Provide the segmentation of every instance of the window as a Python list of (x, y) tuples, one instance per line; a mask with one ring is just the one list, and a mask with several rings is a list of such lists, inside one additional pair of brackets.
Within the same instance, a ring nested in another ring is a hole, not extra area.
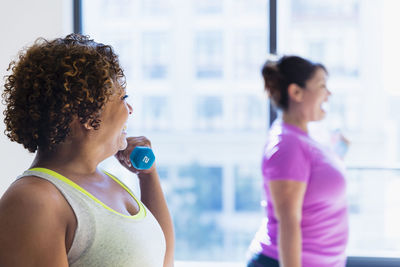
[(266, 46), (267, 43), (265, 34), (261, 31), (250, 28), (241, 30), (235, 33), (235, 37), (234, 70), (234, 75), (236, 79), (241, 80), (253, 80), (259, 78), (260, 74), (260, 67), (263, 63), (267, 49)]
[(196, 59), (196, 77), (200, 79), (215, 78), (222, 78), (223, 74), (223, 37), (221, 31), (213, 31), (209, 32), (199, 32), (196, 34), (194, 55)]
[(132, 9), (132, 2), (129, 0), (121, 0), (119, 5), (115, 5), (112, 0), (101, 0), (102, 3), (99, 5), (103, 6), (103, 8), (98, 14), (107, 19), (117, 19), (125, 16), (129, 16), (130, 13)]
[(223, 1), (221, 0), (205, 0), (201, 1), (193, 0), (193, 4), (196, 12), (197, 14), (202, 15), (218, 14), (222, 12), (223, 8)]
[(235, 210), (241, 212), (256, 211), (261, 208), (260, 203), (260, 197), (262, 193), (262, 180), (257, 179), (258, 165), (252, 164), (250, 166), (246, 166), (240, 165), (234, 167), (235, 187)]
[(168, 60), (169, 62), (168, 54), (169, 56), (168, 36), (166, 33), (158, 32), (144, 32), (142, 36), (142, 44), (143, 54), (142, 58), (143, 62), (143, 75), (145, 79), (165, 79), (168, 74)]
[(133, 74), (134, 70), (134, 68), (132, 62), (128, 58), (132, 58), (134, 49), (135, 49), (135, 46), (132, 39), (127, 36), (118, 36), (118, 38), (115, 38), (111, 44), (115, 51), (118, 55), (120, 60), (121, 65), (123, 66), (124, 72), (127, 77), (129, 77)]
[(170, 123), (169, 119), (171, 115), (168, 98), (160, 95), (161, 96), (147, 96), (142, 99), (143, 104), (142, 109), (143, 119), (142, 121), (143, 125), (142, 127), (147, 130), (154, 131), (164, 131), (170, 129)]
[[(129, 134), (146, 135), (152, 141), (158, 162), (158, 169), (174, 220), (176, 235), (177, 266), (195, 266), (188, 261), (208, 261), (207, 266), (243, 266), (246, 250), (264, 215), (259, 203), (262, 195), (260, 164), (268, 117), (262, 81), (259, 72), (268, 50), (268, 0), (184, 1), (150, 0), (135, 0), (120, 2), (103, 0), (101, 6), (96, 0), (83, 0), (83, 32), (103, 42), (114, 45), (127, 74), (128, 94), (132, 95), (134, 115), (130, 123)], [(319, 125), (320, 132), (311, 133), (324, 142), (329, 141), (331, 132), (340, 129), (352, 142), (345, 159), (348, 167), (348, 193), (350, 217), (350, 231), (349, 255), (398, 256), (400, 235), (400, 214), (397, 210), (400, 200), (400, 167), (400, 124), (399, 115), (400, 88), (397, 81), (400, 43), (397, 36), (399, 2), (390, 0), (376, 1), (352, 0), (279, 0), (277, 14), (278, 54), (297, 54), (325, 64), (329, 72), (329, 87), (333, 93), (327, 119)], [(109, 160), (103, 165), (122, 179), (129, 180), (131, 174), (124, 172), (115, 161)]]
[[(261, 182), (260, 162), (267, 123), (266, 100), (259, 74), (259, 70), (265, 58), (267, 43), (267, 2), (263, 0), (239, 1), (180, 1), (134, 0), (129, 1), (129, 11), (125, 11), (118, 1), (108, 1), (107, 8), (120, 10), (119, 14), (111, 17), (96, 0), (83, 0), (83, 32), (99, 41), (114, 45), (127, 76), (127, 92), (130, 96), (128, 100), (133, 105), (133, 115), (129, 122), (128, 135), (145, 135), (151, 140), (156, 157), (158, 170), (175, 225), (177, 266), (191, 267), (191, 261), (207, 261), (207, 266), (212, 266), (213, 262), (219, 266), (224, 262), (230, 266), (242, 266), (247, 248), (261, 221), (262, 213), (260, 206), (261, 188), (257, 183)], [(112, 158), (103, 163), (103, 167), (119, 177), (134, 189), (138, 187), (132, 174), (128, 173)]]
[[(140, 2), (141, 6), (141, 10), (143, 14), (148, 15), (161, 16), (164, 14), (168, 14), (169, 8), (169, 0), (137, 0), (135, 1), (129, 1), (132, 2)], [(114, 3), (114, 5), (119, 5), (119, 3)]]
[(223, 126), (223, 105), (221, 97), (213, 96), (199, 96), (196, 102), (196, 112), (197, 116), (196, 124), (196, 128), (200, 129), (209, 130), (218, 129)]
[(255, 15), (259, 18), (266, 17), (266, 13), (268, 1), (262, 0), (232, 0), (232, 6), (233, 4), (234, 11), (236, 14), (240, 14), (243, 16), (251, 16)]
[(232, 125), (234, 129), (242, 131), (262, 131), (266, 128), (265, 115), (265, 95), (261, 94), (261, 96), (257, 96), (253, 95), (249, 96), (244, 95), (234, 96), (233, 99), (233, 104), (231, 108), (230, 113), (232, 116)]

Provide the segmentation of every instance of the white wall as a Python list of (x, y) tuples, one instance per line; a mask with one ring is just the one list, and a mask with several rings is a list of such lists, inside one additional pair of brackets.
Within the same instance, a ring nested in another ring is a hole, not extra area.
[[(6, 70), (10, 61), (15, 58), (20, 49), (30, 44), (38, 37), (53, 38), (60, 37), (73, 31), (72, 21), (72, 0), (2, 0), (0, 2), (0, 72), (0, 89), (3, 93), (4, 85), (4, 81), (3, 77), (7, 74)], [(0, 192), (0, 197), (13, 180), (30, 165), (34, 155), (25, 150), (22, 145), (12, 142), (5, 136), (4, 132), (5, 126), (3, 113), (5, 105), (1, 104), (0, 109)]]

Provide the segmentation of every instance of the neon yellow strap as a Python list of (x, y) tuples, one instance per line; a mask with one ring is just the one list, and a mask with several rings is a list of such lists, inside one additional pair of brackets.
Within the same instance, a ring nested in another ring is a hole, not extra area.
[(143, 205), (125, 185), (112, 175), (104, 171), (105, 174), (111, 178), (127, 191), (134, 199), (137, 203), (139, 207), (139, 212), (136, 214), (132, 216), (123, 214), (114, 210), (106, 205), (90, 193), (80, 186), (69, 179), (56, 172), (46, 168), (31, 168), (33, 169), (29, 169), (29, 171), (36, 171), (44, 173), (64, 182), (70, 186), (80, 191), (105, 208), (110, 211), (114, 213), (127, 218), (136, 219), (141, 219), (145, 217), (146, 213), (145, 209)]

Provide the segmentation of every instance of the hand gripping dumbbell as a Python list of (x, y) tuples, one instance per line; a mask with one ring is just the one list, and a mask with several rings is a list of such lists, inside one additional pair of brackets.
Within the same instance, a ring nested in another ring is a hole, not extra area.
[(155, 157), (153, 152), (151, 148), (143, 146), (136, 146), (130, 155), (130, 160), (134, 168), (140, 170), (150, 169), (155, 160)]

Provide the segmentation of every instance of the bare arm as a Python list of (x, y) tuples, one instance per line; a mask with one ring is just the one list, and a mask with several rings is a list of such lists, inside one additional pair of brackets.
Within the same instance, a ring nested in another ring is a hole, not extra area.
[(166, 251), (164, 263), (164, 267), (169, 267), (173, 266), (174, 256), (174, 236), (173, 225), (172, 221), (160, 183), (158, 174), (155, 170), (151, 173), (139, 173), (141, 193), (141, 199), (143, 203), (147, 206), (154, 215), (161, 227), (164, 233), (166, 240)]
[(43, 181), (38, 181), (38, 178), (23, 178), (12, 185), (0, 200), (0, 266), (21, 267), (25, 266), (34, 267), (52, 267), (56, 266), (63, 267), (68, 267), (65, 239), (67, 226), (63, 210), (61, 195), (53, 186)]
[(155, 162), (150, 169), (140, 171), (133, 168), (129, 160), (129, 156), (132, 150), (137, 146), (146, 146), (151, 147), (151, 143), (147, 138), (142, 136), (142, 137), (127, 137), (128, 146), (124, 151), (120, 151), (115, 155), (121, 164), (133, 173), (137, 173), (140, 181), (141, 200), (149, 209), (160, 225), (164, 234), (166, 241), (166, 252), (164, 260), (164, 267), (170, 267), (174, 266), (174, 245), (175, 241), (174, 236), (173, 222), (162, 190), (158, 174), (156, 169)]
[(303, 200), (306, 188), (306, 183), (290, 180), (275, 180), (270, 182), (269, 181), (269, 186), (276, 216), (279, 223), (278, 231), (278, 238), (280, 261), (281, 267), (301, 267), (301, 258), (302, 240), (300, 223), (301, 224)]

